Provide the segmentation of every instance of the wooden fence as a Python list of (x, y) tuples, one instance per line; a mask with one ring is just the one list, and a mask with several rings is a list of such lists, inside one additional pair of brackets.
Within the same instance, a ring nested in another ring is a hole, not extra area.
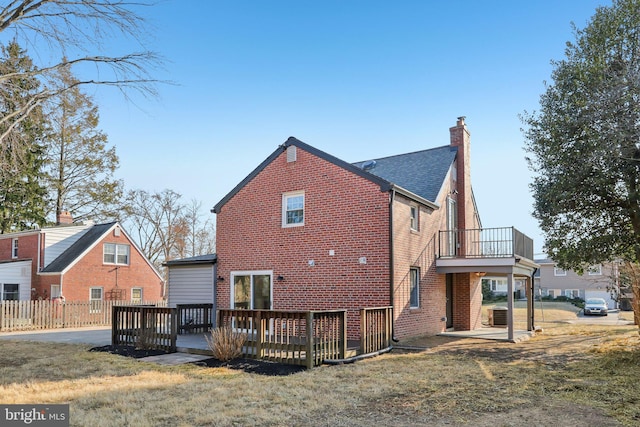
[[(128, 301), (67, 301), (63, 302), (58, 300), (35, 300), (31, 301), (0, 301), (0, 331), (11, 331), (82, 327), (93, 326), (106, 326), (111, 325), (112, 315), (112, 306), (130, 306), (136, 304)], [(156, 301), (154, 302), (145, 302), (144, 305), (166, 306), (166, 301)]]
[(174, 353), (177, 349), (177, 310), (172, 308), (147, 306), (112, 306), (112, 345), (134, 346), (143, 349), (159, 349)]

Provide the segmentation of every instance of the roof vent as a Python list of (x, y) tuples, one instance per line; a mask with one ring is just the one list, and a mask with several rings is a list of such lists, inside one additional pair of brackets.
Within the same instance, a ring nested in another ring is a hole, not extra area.
[(377, 162), (374, 160), (368, 160), (370, 161), (365, 161), (361, 166), (363, 170), (367, 171), (372, 169), (376, 166)]
[(295, 162), (297, 159), (297, 147), (293, 145), (291, 145), (287, 147), (287, 162)]

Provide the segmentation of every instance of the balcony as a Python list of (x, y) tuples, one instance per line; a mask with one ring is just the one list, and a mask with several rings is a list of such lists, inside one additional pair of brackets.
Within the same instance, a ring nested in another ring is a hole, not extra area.
[(538, 267), (533, 261), (533, 240), (513, 227), (474, 229), (440, 231), (436, 264), (439, 273), (471, 272), (505, 274), (511, 273), (528, 275), (532, 269)]

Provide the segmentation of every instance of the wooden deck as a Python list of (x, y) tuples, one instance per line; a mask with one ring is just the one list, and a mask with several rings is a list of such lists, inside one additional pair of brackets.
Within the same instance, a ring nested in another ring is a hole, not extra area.
[[(243, 349), (243, 357), (271, 360), (281, 363), (305, 366), (309, 368), (329, 362), (339, 363), (359, 355), (374, 353), (391, 347), (391, 307), (361, 309), (360, 341), (348, 341), (346, 310), (312, 311), (246, 310), (217, 310), (217, 327), (230, 326), (236, 330), (246, 333), (247, 339)], [(112, 325), (112, 345), (134, 345), (173, 351), (183, 351), (205, 354), (210, 353), (203, 329), (208, 320), (211, 307), (207, 305), (195, 305), (190, 307), (170, 308), (146, 307), (114, 307)], [(185, 328), (185, 322), (198, 327)], [(196, 322), (189, 319), (201, 319)], [(182, 333), (178, 332), (199, 332), (195, 333)]]

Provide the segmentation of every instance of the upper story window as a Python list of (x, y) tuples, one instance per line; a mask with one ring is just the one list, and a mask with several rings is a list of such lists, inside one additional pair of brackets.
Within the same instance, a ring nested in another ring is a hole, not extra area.
[(304, 191), (297, 191), (299, 192), (284, 193), (282, 201), (282, 226), (285, 227), (304, 226), (304, 214), (305, 196)]
[(566, 276), (567, 274), (566, 270), (563, 269), (558, 267), (554, 267), (554, 275), (557, 276)]
[(103, 249), (103, 262), (107, 264), (129, 265), (130, 246), (125, 244), (105, 243)]
[(588, 275), (601, 275), (602, 273), (602, 269), (601, 265), (593, 265), (588, 268)]
[(18, 238), (13, 238), (12, 243), (12, 258), (14, 259), (18, 258)]
[(410, 208), (410, 226), (411, 230), (416, 231), (420, 230), (419, 229), (419, 207), (415, 205), (411, 205)]

